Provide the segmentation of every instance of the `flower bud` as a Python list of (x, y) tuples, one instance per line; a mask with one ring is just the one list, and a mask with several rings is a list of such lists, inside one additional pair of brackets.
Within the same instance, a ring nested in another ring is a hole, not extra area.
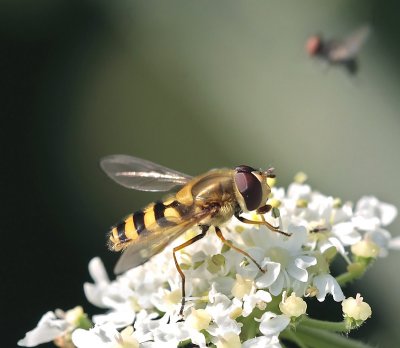
[(81, 306), (77, 306), (65, 312), (65, 318), (70, 324), (75, 325), (79, 322), (80, 317), (84, 316), (83, 308)]
[(218, 348), (239, 348), (242, 346), (238, 335), (232, 332), (229, 332), (227, 333), (217, 341), (216, 346)]
[(219, 272), (225, 264), (225, 257), (221, 254), (218, 254), (214, 255), (208, 260), (207, 269), (210, 273), (214, 274)]
[(237, 274), (236, 277), (236, 281), (235, 281), (233, 286), (231, 292), (233, 296), (241, 300), (244, 296), (249, 294), (253, 286), (253, 280), (243, 278), (241, 275)]
[(268, 204), (272, 206), (274, 208), (279, 208), (279, 206), (283, 203), (279, 200), (274, 198), (272, 198), (268, 200)]
[(342, 302), (342, 307), (344, 315), (353, 319), (357, 321), (359, 320), (364, 321), (371, 316), (372, 312), (371, 308), (368, 303), (364, 302), (363, 303), (363, 298), (358, 294), (357, 294), (355, 300), (352, 296), (346, 299)]
[(119, 343), (112, 348), (139, 348), (139, 344), (138, 340), (134, 337), (132, 335), (134, 331), (132, 326), (129, 326), (120, 332), (120, 336), (117, 340)]
[(304, 184), (306, 181), (308, 177), (306, 176), (308, 175), (303, 172), (298, 172), (294, 177), (294, 182), (298, 183), (299, 184)]
[(307, 208), (308, 206), (308, 201), (305, 199), (300, 198), (300, 200), (299, 198), (296, 202), (296, 207), (299, 208)]
[(195, 310), (193, 307), (191, 312), (185, 320), (188, 325), (193, 328), (199, 331), (203, 330), (208, 328), (211, 320), (211, 316), (206, 310), (202, 309)]
[(276, 178), (272, 178), (268, 177), (267, 179), (267, 183), (269, 187), (272, 187), (276, 185)]
[(362, 240), (357, 243), (351, 246), (351, 252), (357, 256), (367, 258), (376, 258), (379, 254), (379, 246), (372, 241), (370, 240)]
[(282, 301), (279, 305), (279, 307), (282, 313), (290, 317), (298, 317), (306, 313), (307, 305), (305, 301), (300, 297), (297, 297), (295, 293), (293, 291), (290, 296), (286, 298), (286, 292), (284, 292), (282, 297), (283, 297)]
[(175, 306), (181, 302), (182, 294), (180, 289), (176, 289), (172, 291), (165, 291), (163, 298), (163, 302), (166, 306), (172, 310)]
[(278, 207), (273, 207), (271, 212), (271, 216), (274, 218), (279, 218), (280, 216), (280, 211)]
[(229, 314), (230, 319), (234, 320), (242, 315), (243, 311), (244, 310), (240, 307), (236, 307), (236, 308), (232, 310)]

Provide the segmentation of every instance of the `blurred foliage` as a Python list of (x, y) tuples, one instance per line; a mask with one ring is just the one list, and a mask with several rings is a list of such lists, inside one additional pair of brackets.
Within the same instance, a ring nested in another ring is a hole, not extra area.
[[(306, 171), (312, 186), (346, 200), (356, 200), (364, 194), (371, 194), (400, 207), (398, 150), (400, 146), (400, 86), (399, 4), (394, 1), (276, 1), (124, 1), (76, 0), (8, 1), (0, 3), (0, 60), (2, 95), (1, 107), (2, 191), (3, 208), (1, 212), (3, 241), (1, 319), (8, 347), (34, 326), (42, 314), (57, 307), (68, 309), (79, 303), (93, 311), (84, 298), (81, 285), (89, 279), (86, 268), (90, 258), (99, 254), (110, 270), (117, 257), (105, 249), (105, 233), (108, 227), (126, 214), (157, 198), (156, 194), (130, 192), (109, 181), (98, 168), (98, 158), (111, 153), (125, 153), (140, 156), (190, 174), (202, 173), (210, 168), (246, 164), (262, 167), (275, 166), (279, 185), (287, 185), (298, 170)], [(400, 303), (392, 294), (400, 285), (399, 277), (394, 276), (400, 256), (395, 253), (379, 261), (350, 295), (360, 291), (373, 308), (373, 317), (358, 334), (373, 344), (388, 346), (400, 339), (395, 319)], [(342, 70), (309, 59), (303, 50), (307, 36), (320, 32), (329, 37), (343, 36), (364, 23), (372, 24), (373, 33), (360, 55), (360, 74), (353, 79)], [(390, 230), (396, 235), (400, 226), (399, 218)]]

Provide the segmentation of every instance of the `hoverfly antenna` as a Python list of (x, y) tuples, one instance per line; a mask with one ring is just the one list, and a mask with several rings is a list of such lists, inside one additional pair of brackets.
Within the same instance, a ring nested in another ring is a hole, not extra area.
[(270, 168), (269, 168), (265, 171), (267, 178), (275, 178), (276, 176), (274, 172), (275, 170), (276, 169), (272, 167)]

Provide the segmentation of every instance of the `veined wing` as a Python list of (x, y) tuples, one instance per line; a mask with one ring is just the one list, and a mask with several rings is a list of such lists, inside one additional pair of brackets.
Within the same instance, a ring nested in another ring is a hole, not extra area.
[(168, 227), (161, 227), (156, 223), (141, 233), (137, 239), (131, 242), (133, 243), (124, 250), (117, 263), (114, 269), (114, 274), (119, 274), (144, 263), (152, 257), (160, 252), (169, 244), (190, 228), (195, 226), (201, 222), (205, 218), (214, 212), (216, 208), (209, 208), (202, 211), (183, 221), (177, 223), (176, 225)]
[(370, 26), (366, 25), (361, 27), (352, 33), (342, 41), (334, 45), (329, 54), (329, 58), (333, 61), (340, 61), (353, 59), (358, 53), (365, 42), (369, 36), (371, 30)]
[(113, 180), (124, 187), (144, 191), (168, 191), (178, 185), (184, 185), (192, 178), (190, 176), (155, 163), (136, 157), (125, 155), (111, 155), (101, 159), (100, 165), (104, 172)]

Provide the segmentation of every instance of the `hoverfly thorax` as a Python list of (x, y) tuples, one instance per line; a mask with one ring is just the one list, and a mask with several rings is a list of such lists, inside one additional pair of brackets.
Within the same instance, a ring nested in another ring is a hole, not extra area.
[(245, 212), (250, 211), (254, 211), (265, 203), (269, 194), (270, 194), (271, 190), (267, 183), (267, 178), (270, 172), (269, 171), (265, 172), (260, 171), (248, 166), (242, 165), (235, 168), (234, 179), (234, 183), (237, 199), (241, 209)]

